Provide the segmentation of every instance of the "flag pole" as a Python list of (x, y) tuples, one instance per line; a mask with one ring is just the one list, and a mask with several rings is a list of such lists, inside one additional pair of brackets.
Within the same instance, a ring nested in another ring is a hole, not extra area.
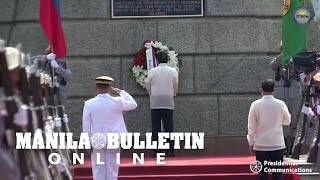
[[(52, 81), (52, 86), (53, 86), (55, 82), (54, 81), (54, 76), (55, 78), (54, 73), (55, 75), (54, 69), (51, 65), (50, 63), (51, 70), (52, 72), (51, 71)], [(54, 49), (52, 44), (50, 44), (51, 52), (52, 53), (54, 53)]]

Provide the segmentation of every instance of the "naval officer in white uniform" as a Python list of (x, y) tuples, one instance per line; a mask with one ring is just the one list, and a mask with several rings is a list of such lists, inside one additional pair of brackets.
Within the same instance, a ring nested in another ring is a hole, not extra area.
[[(135, 101), (132, 96), (125, 91), (111, 86), (113, 79), (107, 76), (101, 76), (95, 79), (95, 83), (96, 81), (97, 96), (85, 102), (83, 112), (83, 132), (88, 133), (91, 140), (97, 133), (101, 133), (105, 135), (108, 133), (127, 133), (127, 131), (123, 116), (123, 111), (130, 111), (136, 109), (137, 105)], [(92, 147), (91, 157), (92, 165), (92, 171), (94, 180), (117, 180), (119, 166), (116, 161), (117, 153), (120, 153), (120, 146), (117, 150), (111, 149), (107, 149), (106, 147), (97, 149), (93, 144)], [(116, 94), (121, 96), (119, 97), (114, 97), (110, 95), (111, 93)], [(100, 154), (100, 158), (97, 160), (98, 153)], [(97, 163), (99, 160), (99, 164)]]

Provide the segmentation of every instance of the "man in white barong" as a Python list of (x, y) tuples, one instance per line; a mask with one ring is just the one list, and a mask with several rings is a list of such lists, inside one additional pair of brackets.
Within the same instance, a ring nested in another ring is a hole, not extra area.
[[(95, 79), (98, 96), (95, 97), (85, 102), (83, 112), (83, 132), (88, 134), (90, 138), (92, 146), (91, 157), (92, 167), (92, 171), (94, 180), (117, 180), (119, 168), (119, 164), (117, 162), (117, 153), (120, 153), (120, 147), (116, 149), (108, 149), (106, 145), (94, 144), (100, 140), (106, 140), (107, 133), (127, 133), (127, 131), (123, 116), (123, 111), (130, 111), (136, 109), (137, 105), (135, 101), (132, 96), (125, 91), (111, 86), (113, 79), (107, 76), (101, 76)], [(120, 97), (114, 97), (109, 94), (114, 93), (120, 95)]]
[[(283, 125), (290, 125), (291, 121), (291, 115), (285, 103), (281, 100), (277, 99), (273, 96), (275, 88), (275, 84), (273, 80), (268, 79), (263, 82), (261, 86), (261, 90), (262, 98), (253, 102), (251, 105), (248, 116), (248, 133), (247, 137), (249, 146), (250, 153), (256, 155), (256, 160), (260, 162), (262, 166), (262, 169), (259, 173), (259, 180), (268, 180), (268, 173), (265, 168), (267, 168), (270, 170), (276, 170), (282, 168), (282, 163), (278, 164), (276, 162), (283, 162), (283, 151), (286, 147), (284, 139), (283, 130)], [(272, 172), (272, 180), (282, 180), (282, 172), (274, 171), (276, 172)], [(272, 163), (270, 167), (267, 166), (268, 162)]]

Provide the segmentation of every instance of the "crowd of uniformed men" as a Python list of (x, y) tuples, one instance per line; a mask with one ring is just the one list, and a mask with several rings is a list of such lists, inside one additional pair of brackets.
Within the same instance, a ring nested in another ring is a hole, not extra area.
[[(55, 59), (55, 54), (51, 52), (51, 47), (49, 46), (42, 55), (32, 57), (27, 53), (22, 53), (21, 46), (13, 47), (5, 47), (5, 41), (0, 40), (0, 152), (0, 160), (2, 164), (0, 168), (1, 174), (1, 179), (13, 180), (30, 179), (48, 180), (57, 179), (72, 179), (70, 168), (70, 154), (74, 152), (65, 149), (51, 150), (16, 149), (16, 132), (29, 132), (33, 133), (38, 132), (48, 133), (57, 132), (69, 132), (68, 117), (64, 109), (64, 105), (66, 100), (66, 93), (65, 88), (68, 82), (71, 78), (71, 72), (68, 68), (66, 62)], [(52, 153), (59, 153), (62, 158), (59, 164), (53, 165), (48, 162), (48, 156)]]

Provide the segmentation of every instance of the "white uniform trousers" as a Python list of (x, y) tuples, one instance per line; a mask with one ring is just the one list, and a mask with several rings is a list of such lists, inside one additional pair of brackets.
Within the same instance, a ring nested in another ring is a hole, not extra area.
[[(92, 168), (93, 178), (95, 180), (117, 180), (118, 176), (119, 168), (119, 164), (117, 164), (117, 153), (120, 153), (120, 148), (114, 150), (100, 149), (102, 150), (94, 149), (92, 154), (91, 155)], [(98, 153), (100, 153), (100, 157), (99, 158)]]

